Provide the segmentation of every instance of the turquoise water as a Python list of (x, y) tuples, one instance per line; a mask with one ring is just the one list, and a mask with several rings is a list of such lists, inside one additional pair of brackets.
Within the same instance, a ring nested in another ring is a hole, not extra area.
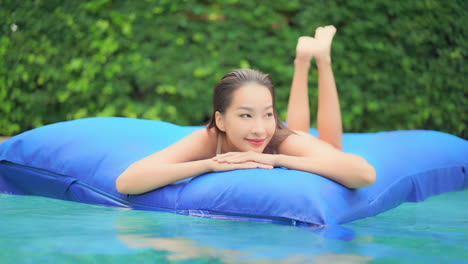
[(377, 216), (348, 223), (343, 226), (354, 231), (356, 237), (350, 241), (332, 239), (306, 229), (287, 225), (219, 220), (194, 217), (165, 213), (120, 209), (82, 204), (40, 197), (0, 194), (0, 263), (275, 263), (468, 263), (468, 191), (449, 193), (430, 198), (420, 203), (406, 203), (397, 208)]

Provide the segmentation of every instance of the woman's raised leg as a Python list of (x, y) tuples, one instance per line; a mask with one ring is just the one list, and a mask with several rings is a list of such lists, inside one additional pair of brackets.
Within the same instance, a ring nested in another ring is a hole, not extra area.
[(319, 80), (317, 123), (320, 139), (332, 145), (336, 148), (342, 150), (342, 125), (338, 94), (331, 65), (331, 44), (336, 30), (334, 26), (318, 27), (314, 38), (310, 37), (300, 37), (298, 43), (296, 50), (295, 70), (293, 80), (289, 101), (288, 108), (287, 122), (289, 127), (294, 130), (298, 130), (308, 132), (310, 125), (310, 115), (308, 93), (307, 89), (308, 73), (310, 66), (310, 59), (315, 58), (318, 69)]
[[(286, 121), (290, 129), (295, 130), (303, 131), (309, 134), (310, 122), (310, 113), (308, 93), (308, 75), (310, 66), (310, 62), (311, 58), (303, 57), (296, 56), (294, 63), (294, 74), (290, 94), (288, 105), (287, 117)], [(298, 45), (302, 43), (300, 38)]]

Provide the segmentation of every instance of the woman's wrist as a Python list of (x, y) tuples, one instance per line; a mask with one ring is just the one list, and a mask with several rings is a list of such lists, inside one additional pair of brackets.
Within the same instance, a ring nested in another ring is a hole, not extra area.
[(201, 160), (203, 169), (206, 173), (213, 172), (215, 171), (214, 166), (215, 161), (214, 160), (210, 158), (210, 159)]
[(283, 159), (284, 161), (285, 155), (283, 154), (276, 154), (275, 156), (274, 154), (274, 159), (273, 166), (276, 167), (284, 167), (284, 166), (283, 163), (284, 165)]

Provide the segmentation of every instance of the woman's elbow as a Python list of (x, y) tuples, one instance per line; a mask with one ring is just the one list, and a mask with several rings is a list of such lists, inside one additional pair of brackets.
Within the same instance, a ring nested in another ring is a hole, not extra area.
[(132, 189), (131, 182), (128, 180), (131, 178), (129, 174), (130, 173), (129, 171), (131, 167), (131, 166), (118, 176), (115, 182), (115, 185), (116, 189), (119, 193), (126, 194), (137, 194)]
[(355, 172), (357, 172), (356, 176), (352, 182), (346, 187), (353, 189), (357, 189), (370, 186), (374, 184), (376, 180), (376, 174), (377, 174), (375, 169), (372, 165), (367, 162), (367, 160), (360, 156), (356, 155), (355, 157), (359, 159), (359, 164), (360, 162), (359, 169)]
[(370, 186), (374, 184), (376, 180), (376, 173), (377, 175), (375, 168), (370, 164), (363, 158), (364, 164), (363, 162), (362, 170), (359, 175), (359, 182), (355, 188), (361, 188)]
[(370, 186), (374, 184), (376, 180), (376, 173), (377, 175), (375, 168), (370, 164), (366, 162), (367, 163), (365, 171), (362, 178), (364, 186), (362, 187), (365, 187)]
[(125, 181), (125, 180), (122, 176), (125, 174), (123, 173), (116, 179), (115, 184), (116, 190), (120, 193), (125, 194), (129, 194), (129, 190), (128, 185)]

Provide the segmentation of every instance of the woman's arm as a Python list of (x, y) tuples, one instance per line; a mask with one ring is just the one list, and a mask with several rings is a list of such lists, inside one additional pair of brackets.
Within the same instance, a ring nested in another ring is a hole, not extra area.
[(353, 154), (343, 152), (307, 133), (297, 132), (297, 134), (290, 135), (287, 139), (285, 139), (279, 147), (279, 152), (283, 155), (277, 155), (275, 162), (275, 166), (283, 166), (288, 168), (306, 171), (317, 174), (337, 182), (349, 188), (362, 188), (373, 184), (376, 179), (376, 173), (375, 168), (366, 161), (363, 157)]
[(209, 172), (251, 168), (272, 168), (272, 166), (253, 162), (247, 162), (239, 164), (219, 164), (210, 158), (214, 156), (215, 148), (213, 137), (216, 139), (216, 134), (208, 132), (208, 129), (202, 129), (195, 132), (165, 149), (155, 153), (136, 162), (129, 166), (116, 180), (116, 187), (118, 192), (128, 194), (140, 194), (146, 192), (165, 186), (174, 182)]
[(240, 152), (227, 153), (214, 158), (217, 162), (232, 163), (251, 161), (272, 165), (276, 167), (285, 167), (291, 169), (306, 171), (317, 174), (337, 182), (349, 188), (362, 188), (373, 184), (376, 179), (376, 172), (373, 166), (368, 163), (365, 159), (357, 155), (343, 152), (338, 150), (329, 144), (322, 141), (305, 132), (296, 131), (297, 134), (291, 135), (280, 144), (278, 155), (263, 154), (251, 152), (239, 153)]
[(313, 157), (304, 157), (290, 156), (281, 154), (276, 156), (275, 166), (284, 167), (291, 169), (306, 171), (317, 174), (337, 182), (346, 187), (354, 189), (366, 187), (371, 185), (375, 182), (376, 176), (375, 169), (363, 158), (357, 155), (339, 152), (334, 155), (329, 155)]
[(118, 192), (128, 194), (141, 194), (159, 188), (177, 181), (181, 180), (206, 173), (210, 171), (208, 160), (205, 159), (196, 161), (171, 164), (158, 164), (142, 161), (137, 162), (131, 165), (125, 172), (120, 175), (116, 181), (116, 187)]

